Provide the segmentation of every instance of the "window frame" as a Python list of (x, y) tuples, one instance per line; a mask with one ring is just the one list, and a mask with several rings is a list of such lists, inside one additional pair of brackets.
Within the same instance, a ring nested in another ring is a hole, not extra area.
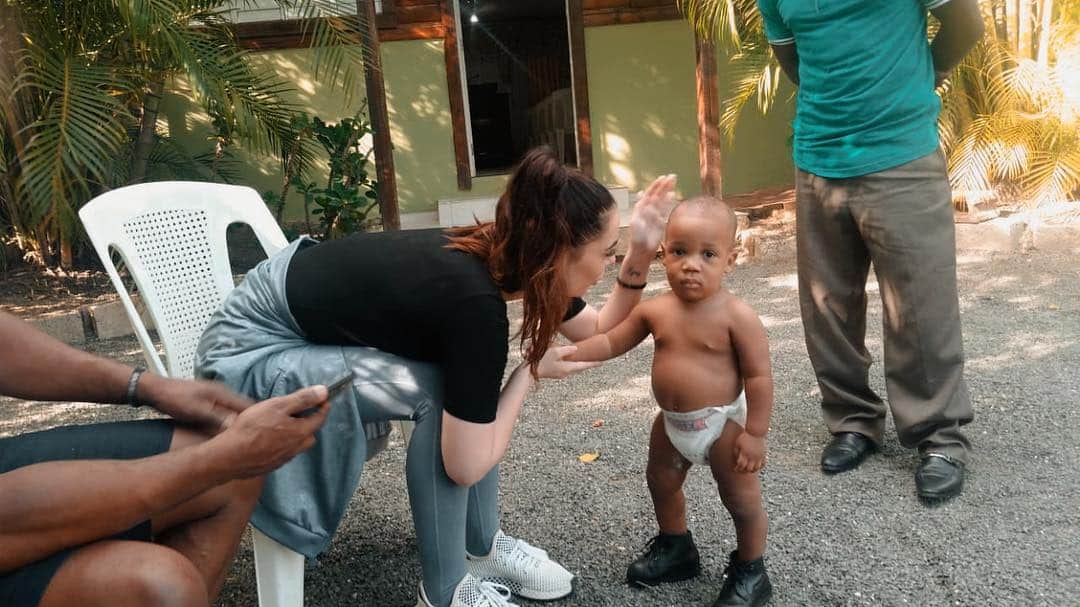
[[(477, 173), (469, 118), (468, 95), (463, 71), (464, 61), (464, 50), (462, 45), (460, 0), (443, 0), (444, 49), (453, 134), (455, 162), (459, 190), (471, 190), (472, 179), (479, 176), (506, 175), (510, 170)], [(592, 175), (592, 151), (584, 41), (584, 14), (581, 0), (564, 0), (566, 8), (571, 79), (571, 91), (573, 102), (577, 167), (587, 174)]]

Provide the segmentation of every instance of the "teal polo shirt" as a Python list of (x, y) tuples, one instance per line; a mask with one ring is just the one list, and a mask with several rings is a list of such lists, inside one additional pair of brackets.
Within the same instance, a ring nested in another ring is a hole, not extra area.
[(799, 84), (794, 132), (794, 163), (800, 169), (826, 178), (843, 178), (864, 175), (895, 167), (928, 154), (938, 147), (937, 119), (942, 105), (934, 89), (935, 74), (927, 33), (927, 12), (949, 0), (757, 0), (771, 45), (795, 44), (799, 60)]

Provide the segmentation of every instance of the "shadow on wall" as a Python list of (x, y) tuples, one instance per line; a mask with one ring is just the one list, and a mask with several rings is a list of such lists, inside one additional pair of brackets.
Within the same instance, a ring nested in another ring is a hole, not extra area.
[(442, 41), (404, 41), (384, 44), (382, 48), (387, 102), (393, 143), (399, 207), (403, 213), (435, 210), (435, 200), (457, 191), (452, 126)]
[[(252, 62), (256, 68), (268, 70), (294, 89), (284, 99), (295, 110), (319, 117), (328, 122), (335, 122), (354, 115), (365, 106), (363, 70), (357, 70), (349, 91), (318, 81), (315, 76), (315, 51), (308, 49), (298, 49), (266, 52), (252, 55)], [(162, 108), (163, 124), (159, 126), (191, 152), (210, 151), (212, 146), (208, 139), (213, 133), (210, 119), (197, 104), (189, 83), (179, 79), (165, 95)], [(252, 187), (261, 193), (268, 190), (278, 192), (282, 189), (283, 176), (279, 156), (266, 150), (252, 149), (250, 145), (237, 141), (230, 147), (236, 174), (235, 183)], [(303, 219), (302, 197), (290, 190), (286, 214), (287, 220)], [(314, 165), (318, 167), (325, 166), (325, 158), (320, 158)], [(312, 174), (312, 179), (321, 183), (324, 178)]]

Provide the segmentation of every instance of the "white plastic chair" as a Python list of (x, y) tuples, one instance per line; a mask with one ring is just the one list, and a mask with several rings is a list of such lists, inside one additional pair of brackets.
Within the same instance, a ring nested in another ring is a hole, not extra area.
[[(268, 256), (286, 247), (287, 240), (257, 192), (248, 187), (192, 182), (155, 182), (124, 187), (101, 194), (78, 211), (91, 241), (108, 274), (139, 340), (148, 367), (163, 376), (192, 378), (195, 348), (211, 316), (234, 286), (226, 242), (226, 227), (237, 222), (250, 226)], [(303, 556), (285, 547), (253, 528), (253, 537), (259, 604), (263, 607), (301, 607), (303, 603)], [(118, 252), (135, 283), (164, 347), (164, 365), (113, 263), (110, 248)], [(368, 440), (368, 459), (386, 447), (386, 435)], [(401, 426), (407, 442), (409, 429)]]

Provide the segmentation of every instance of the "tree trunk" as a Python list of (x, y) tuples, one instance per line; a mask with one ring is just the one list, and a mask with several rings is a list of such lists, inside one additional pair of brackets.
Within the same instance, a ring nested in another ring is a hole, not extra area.
[(1039, 31), (1039, 37), (1037, 53), (1037, 58), (1038, 64), (1042, 67), (1047, 67), (1049, 59), (1049, 51), (1052, 29), (1053, 0), (1042, 0), (1040, 8), (1041, 25)]
[(1018, 52), (1018, 39), (1017, 35), (1019, 30), (1019, 5), (1024, 0), (1005, 0), (1006, 24), (1006, 35), (1009, 49), (1015, 53)]
[(695, 45), (696, 61), (695, 65), (699, 155), (699, 175), (703, 194), (718, 198), (722, 198), (722, 174), (721, 139), (719, 127), (720, 111), (717, 78), (716, 48), (713, 42), (702, 37), (700, 33), (695, 32)]
[(71, 239), (62, 234), (59, 235), (60, 247), (60, 265), (63, 270), (70, 270), (73, 266), (73, 251)]
[(152, 83), (143, 100), (142, 113), (139, 130), (133, 154), (129, 184), (140, 183), (145, 179), (149, 161), (149, 157), (155, 143), (156, 125), (164, 83), (161, 79)]
[(381, 63), (381, 55), (374, 4), (374, 0), (356, 0), (365, 76), (366, 93), (374, 144), (376, 169), (379, 177), (377, 183), (378, 201), (383, 229), (389, 231), (400, 229), (400, 223), (393, 155), (393, 148), (390, 135), (389, 120)]
[(1033, 46), (1033, 5), (1036, 0), (1019, 0), (1018, 29), (1016, 30), (1017, 42), (1017, 48), (1020, 58), (1027, 59), (1034, 59)]
[(992, 14), (994, 25), (994, 32), (996, 41), (1003, 44), (1008, 44), (1007, 12), (1005, 7), (1005, 3), (1000, 0), (995, 0), (991, 5)]
[(33, 251), (31, 258), (32, 262), (40, 266), (47, 266), (49, 259), (48, 234), (43, 220), (38, 225), (33, 228), (34, 232)]

